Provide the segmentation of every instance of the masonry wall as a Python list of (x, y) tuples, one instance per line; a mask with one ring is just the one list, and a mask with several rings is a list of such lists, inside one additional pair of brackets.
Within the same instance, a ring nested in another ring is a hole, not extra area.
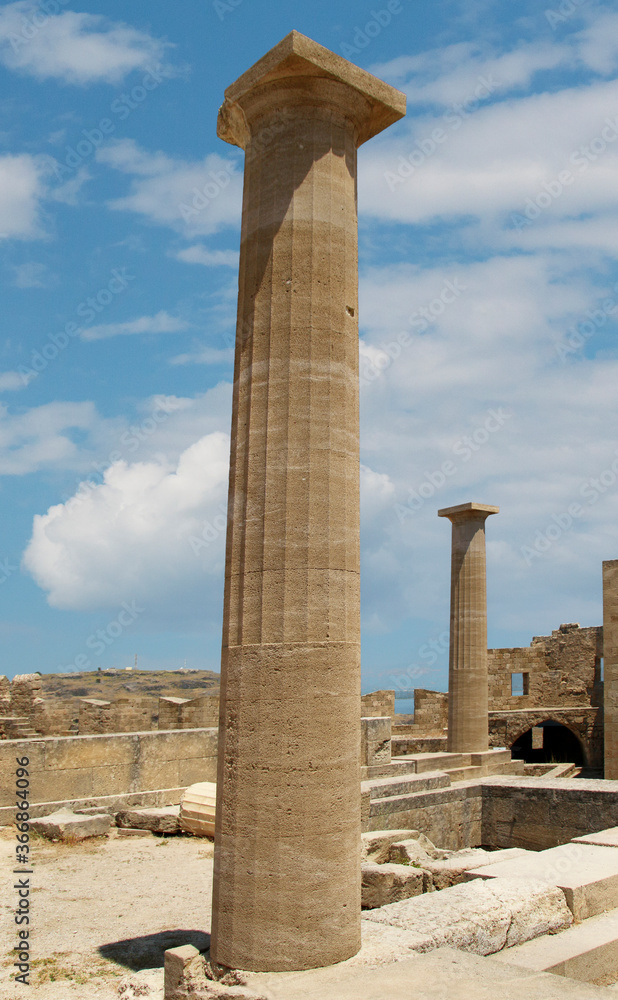
[[(105, 798), (165, 789), (175, 792), (171, 800), (178, 802), (181, 789), (197, 781), (216, 781), (217, 729), (199, 729), (178, 731), (48, 738), (4, 741), (0, 743), (0, 823), (13, 821), (15, 808), (15, 773), (17, 758), (28, 757), (31, 787), (31, 801), (35, 807), (45, 803), (77, 802), (97, 804)], [(33, 810), (33, 816), (51, 811), (43, 809)]]
[[(490, 649), (488, 653), (489, 687), (489, 711), (519, 710), (541, 706), (552, 707), (596, 706), (602, 703), (602, 687), (600, 675), (600, 661), (603, 655), (603, 627), (580, 628), (577, 624), (563, 624), (549, 636), (534, 637), (529, 647), (518, 648)], [(513, 673), (528, 674), (528, 692), (521, 695), (511, 695), (511, 677)]]
[(448, 725), (448, 693), (432, 691), (425, 689), (414, 689), (414, 726), (420, 727), (424, 732), (440, 734)]
[(604, 710), (605, 746), (604, 754), (605, 778), (618, 779), (618, 560), (603, 561), (603, 594), (605, 703)]
[(519, 847), (536, 850), (541, 850), (567, 842), (573, 838), (618, 825), (618, 781), (531, 777), (527, 778), (492, 777), (483, 780), (482, 836), (484, 843), (501, 848)]
[(395, 690), (381, 690), (361, 696), (361, 717), (393, 717), (395, 714)]
[(153, 728), (158, 715), (158, 703), (155, 699), (145, 696), (119, 697), (112, 702), (96, 699), (81, 699), (79, 707), (79, 735), (115, 734), (146, 731)]
[(363, 811), (362, 830), (367, 831), (390, 829), (415, 829), (425, 834), (435, 845), (448, 850), (458, 850), (471, 846), (479, 846), (484, 843), (482, 829), (482, 789), (479, 783), (462, 782), (450, 787), (403, 797), (409, 808), (397, 800), (377, 800), (371, 803), (367, 802)]

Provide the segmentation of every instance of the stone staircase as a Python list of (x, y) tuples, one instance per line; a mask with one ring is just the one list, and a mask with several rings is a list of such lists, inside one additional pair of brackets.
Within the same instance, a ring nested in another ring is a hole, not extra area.
[(574, 917), (572, 926), (556, 934), (543, 936), (500, 952), (493, 958), (511, 966), (537, 973), (546, 972), (587, 983), (611, 986), (610, 996), (618, 993), (618, 828), (614, 827), (541, 852), (530, 852), (524, 857), (497, 864), (495, 872), (481, 868), (468, 872), (468, 878), (480, 877), (539, 878), (561, 888)]
[(0, 738), (7, 739), (23, 739), (36, 738), (39, 734), (30, 726), (29, 721), (26, 717), (16, 716), (0, 716)]

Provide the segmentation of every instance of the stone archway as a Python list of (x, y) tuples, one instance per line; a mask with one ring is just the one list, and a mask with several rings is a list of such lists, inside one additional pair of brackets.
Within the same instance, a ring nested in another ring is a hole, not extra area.
[(518, 736), (511, 744), (511, 751), (514, 759), (522, 759), (527, 763), (558, 763), (569, 762), (583, 767), (587, 763), (585, 750), (580, 738), (572, 729), (553, 719), (547, 719), (537, 723)]

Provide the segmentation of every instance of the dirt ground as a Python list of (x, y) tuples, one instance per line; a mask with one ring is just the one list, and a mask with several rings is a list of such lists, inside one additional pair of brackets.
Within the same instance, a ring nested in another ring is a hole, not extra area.
[(2, 945), (0, 952), (0, 999), (35, 997), (41, 1000), (130, 1000), (135, 996), (162, 999), (164, 949), (191, 942), (201, 950), (207, 947), (212, 889), (213, 845), (207, 838), (179, 837), (118, 837), (115, 831), (108, 837), (90, 839), (76, 844), (51, 843), (38, 837), (32, 839), (31, 914), (30, 932), (31, 954), (30, 987), (13, 982), (15, 954), (11, 950), (17, 941), (14, 913), (18, 894), (12, 887), (18, 876), (13, 875), (15, 834), (11, 828), (0, 828), (0, 868), (2, 875), (0, 922)]

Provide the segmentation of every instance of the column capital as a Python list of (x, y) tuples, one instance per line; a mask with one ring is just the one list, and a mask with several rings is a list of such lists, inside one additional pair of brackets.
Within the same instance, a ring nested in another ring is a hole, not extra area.
[(438, 510), (438, 517), (448, 517), (451, 521), (458, 520), (471, 520), (499, 513), (499, 507), (490, 505), (470, 502)]
[[(221, 139), (244, 149), (249, 142), (252, 118), (261, 116), (266, 107), (272, 111), (274, 94), (279, 108), (288, 103), (311, 103), (312, 97), (316, 104), (329, 103), (354, 120), (357, 130), (357, 146), (363, 143), (406, 115), (406, 98), (403, 93), (297, 31), (293, 30), (225, 90), (225, 100), (219, 111), (217, 133)], [(348, 101), (342, 100), (347, 89)]]

